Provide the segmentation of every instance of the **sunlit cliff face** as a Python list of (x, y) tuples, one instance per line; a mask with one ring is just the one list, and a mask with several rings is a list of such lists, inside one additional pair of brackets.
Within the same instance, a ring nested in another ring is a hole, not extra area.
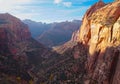
[(99, 51), (104, 52), (104, 50), (108, 47), (113, 46), (111, 45), (116, 45), (116, 46), (118, 45), (120, 41), (119, 42), (120, 32), (119, 34), (120, 30), (120, 23), (119, 25), (120, 19), (120, 1), (116, 2), (106, 5), (102, 2), (101, 1), (97, 3), (90, 8), (86, 13), (83, 19), (83, 23), (80, 29), (79, 41), (90, 46), (89, 49), (89, 54), (92, 55), (93, 55), (95, 51)]
[(119, 61), (120, 55), (120, 1), (116, 1), (112, 3), (106, 4), (101, 1), (99, 1), (99, 2), (92, 6), (86, 13), (83, 19), (82, 24), (80, 28), (79, 38), (79, 42), (83, 44), (88, 46), (88, 49), (89, 51), (87, 56), (86, 69), (87, 74), (85, 84), (118, 84), (120, 81), (119, 77), (120, 75), (119, 73), (120, 69), (120, 65), (119, 67), (120, 59)]

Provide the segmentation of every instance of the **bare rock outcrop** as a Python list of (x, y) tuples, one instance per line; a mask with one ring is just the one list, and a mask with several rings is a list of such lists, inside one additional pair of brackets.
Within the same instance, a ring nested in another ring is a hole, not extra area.
[(82, 25), (80, 29), (79, 40), (79, 42), (85, 45), (89, 46), (89, 50), (86, 65), (86, 72), (87, 72), (85, 76), (85, 84), (119, 84), (120, 82), (120, 64), (119, 66), (120, 60), (120, 51), (119, 47), (120, 43), (120, 1), (112, 2), (114, 3), (105, 4), (101, 1), (99, 1), (99, 2), (92, 6), (86, 13), (83, 19), (83, 21)]

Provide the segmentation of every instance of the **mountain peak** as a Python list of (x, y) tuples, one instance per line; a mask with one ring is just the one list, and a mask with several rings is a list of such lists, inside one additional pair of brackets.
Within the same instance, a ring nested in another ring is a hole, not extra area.
[[(116, 84), (120, 82), (120, 80), (117, 80), (120, 75), (116, 75), (119, 73), (120, 66), (118, 66), (120, 62), (120, 60), (118, 59), (120, 56), (120, 49), (119, 51), (120, 43), (120, 22), (119, 24), (120, 16), (120, 3), (119, 1), (108, 4), (106, 4), (100, 0), (100, 1), (95, 4), (89, 9), (88, 10), (84, 16), (82, 25), (81, 26), (79, 36), (79, 42), (84, 44), (85, 45), (89, 46), (88, 50), (89, 50), (88, 54), (88, 58), (86, 66), (87, 67), (88, 77), (96, 80), (94, 81), (90, 79), (87, 79), (91, 82), (86, 84), (92, 84), (96, 82), (96, 83), (105, 84)], [(108, 75), (104, 75), (107, 73), (109, 73)], [(111, 59), (111, 61), (107, 60), (110, 59)], [(109, 72), (110, 70), (110, 74)], [(108, 76), (109, 74), (109, 78)], [(106, 71), (107, 70), (109, 71)]]
[(102, 4), (106, 4), (102, 1), (104, 0), (100, 0), (96, 3), (100, 5)]

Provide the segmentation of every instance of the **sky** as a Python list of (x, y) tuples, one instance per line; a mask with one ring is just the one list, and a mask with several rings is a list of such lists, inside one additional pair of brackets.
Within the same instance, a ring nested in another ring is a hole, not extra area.
[[(30, 19), (34, 21), (41, 22), (51, 23), (52, 22), (59, 22), (69, 20), (67, 21), (76, 19), (77, 20), (81, 20), (87, 9), (92, 5), (98, 1), (99, 0), (0, 0), (0, 13), (9, 13), (21, 19), (22, 20), (26, 19)], [(105, 3), (112, 2), (114, 1), (112, 0), (103, 0)]]

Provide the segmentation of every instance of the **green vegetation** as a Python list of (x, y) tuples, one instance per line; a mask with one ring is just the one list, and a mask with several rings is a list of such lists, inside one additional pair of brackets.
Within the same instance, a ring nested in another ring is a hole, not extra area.
[[(32, 73), (36, 73), (37, 71), (37, 74), (36, 74), (39, 79), (38, 79), (37, 83), (40, 84), (61, 84), (59, 83), (66, 84), (75, 84), (75, 83), (79, 84), (83, 84), (83, 80), (82, 79), (83, 75), (85, 72), (84, 68), (85, 64), (84, 66), (86, 60), (86, 56), (87, 56), (86, 50), (81, 44), (77, 44), (73, 49), (69, 49), (61, 56), (56, 56), (48, 59), (42, 60), (42, 63), (37, 65), (36, 66), (32, 71)], [(81, 57), (76, 59), (74, 57), (74, 52), (77, 52), (75, 51), (80, 52), (77, 54)]]

